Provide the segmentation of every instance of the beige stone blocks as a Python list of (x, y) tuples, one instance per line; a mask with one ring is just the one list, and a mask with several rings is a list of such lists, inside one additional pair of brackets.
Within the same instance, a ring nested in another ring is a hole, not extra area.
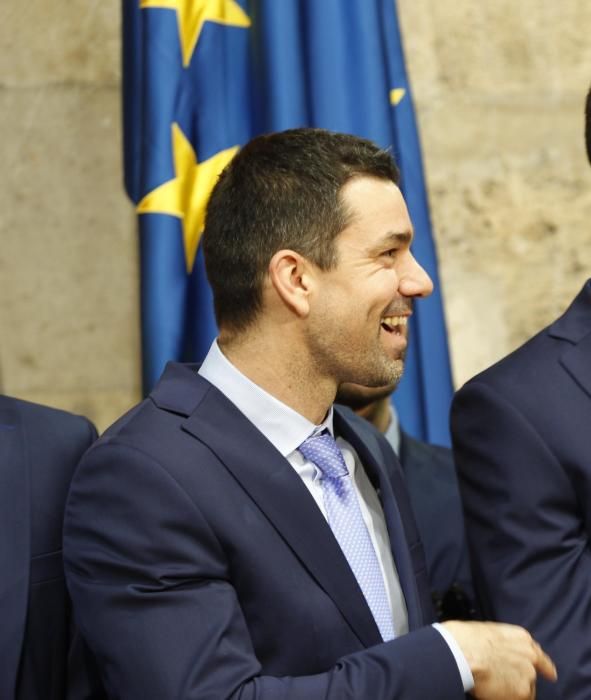
[(501, 357), (556, 317), (591, 275), (591, 172), (583, 146), (583, 104), (591, 79), (591, 4), (578, 0), (537, 0), (481, 2), (458, 0), (454, 2), (399, 0), (398, 4), (421, 133), (449, 327), (455, 380), (457, 385)]
[(139, 345), (137, 248), (133, 210), (122, 189), (119, 66), (119, 8), (117, 2), (9, 2), (0, 11), (3, 40), (0, 52), (0, 130), (3, 142), (0, 181), (0, 381), (5, 393), (87, 414), (103, 429), (139, 397)]
[[(397, 0), (421, 134), (457, 385), (505, 354), (559, 314), (591, 273), (591, 171), (584, 156), (582, 106), (591, 78), (591, 4), (586, 0), (493, 0)], [(4, 392), (88, 414), (102, 429), (140, 396), (138, 264), (134, 214), (122, 188), (120, 108), (120, 8), (118, 0), (27, 0), (3, 0), (0, 7), (0, 378)]]

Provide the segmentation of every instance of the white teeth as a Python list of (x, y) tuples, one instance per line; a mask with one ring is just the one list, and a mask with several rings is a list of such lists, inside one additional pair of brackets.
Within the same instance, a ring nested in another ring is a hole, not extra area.
[(406, 316), (390, 316), (382, 318), (382, 323), (392, 329), (396, 327), (402, 327), (407, 325), (407, 320), (408, 320)]

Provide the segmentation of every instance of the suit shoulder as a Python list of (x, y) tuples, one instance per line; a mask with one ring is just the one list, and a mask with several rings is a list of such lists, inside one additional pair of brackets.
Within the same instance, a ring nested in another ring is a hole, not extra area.
[(17, 418), (30, 438), (42, 439), (46, 437), (55, 441), (68, 438), (75, 441), (79, 439), (90, 442), (96, 435), (96, 429), (90, 420), (84, 416), (76, 414), (60, 409), (12, 397), (1, 395), (0, 400), (0, 410), (12, 412)]
[(150, 396), (131, 408), (116, 420), (112, 425), (108, 427), (94, 445), (102, 445), (115, 442), (122, 443), (128, 443), (131, 447), (135, 443), (143, 444), (152, 437), (157, 441), (165, 438), (166, 434), (178, 430), (180, 423), (186, 419), (185, 415), (162, 409), (155, 405)]
[(467, 382), (465, 386), (475, 384), (488, 384), (495, 388), (502, 388), (510, 395), (514, 393), (512, 389), (527, 385), (529, 390), (538, 383), (542, 384), (548, 373), (552, 375), (557, 371), (558, 361), (565, 349), (582, 341), (591, 334), (591, 280), (589, 280), (561, 316), (533, 336), (512, 352)]
[(400, 443), (400, 459), (404, 469), (406, 470), (406, 464), (423, 463), (434, 466), (440, 469), (444, 468), (455, 472), (455, 469), (452, 450), (444, 446), (433, 444), (418, 440), (403, 430), (400, 431), (401, 438)]
[[(157, 463), (167, 471), (175, 469), (177, 462), (170, 456), (177, 453), (180, 443), (188, 438), (181, 428), (188, 416), (158, 407), (149, 396), (133, 407), (106, 429), (87, 452), (81, 463), (79, 471), (83, 472), (87, 465), (100, 463), (104, 460), (112, 461), (115, 455), (119, 457), (125, 453), (140, 455)], [(195, 454), (203, 449), (209, 454), (209, 449), (191, 438), (192, 448)]]
[(548, 326), (529, 339), (513, 351), (467, 381), (457, 393), (462, 393), (465, 388), (480, 384), (488, 385), (509, 395), (519, 392), (519, 388), (525, 384), (532, 387), (542, 383), (537, 380), (543, 379), (556, 365), (558, 359), (564, 348), (564, 341), (550, 335)]
[[(60, 550), (64, 503), (72, 475), (81, 457), (97, 436), (94, 427), (86, 418), (58, 409), (10, 397), (0, 396), (0, 422), (10, 429), (9, 443), (13, 459), (11, 467), (16, 483), (26, 484), (30, 508), (30, 548), (33, 556)], [(4, 494), (5, 499), (14, 497), (13, 491)]]

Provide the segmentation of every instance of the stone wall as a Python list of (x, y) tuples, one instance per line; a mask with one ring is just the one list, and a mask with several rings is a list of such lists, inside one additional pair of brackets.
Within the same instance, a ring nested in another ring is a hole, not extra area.
[[(591, 77), (591, 4), (586, 0), (497, 0), (485, 3), (474, 0), (399, 0), (399, 12), (421, 131), (457, 385), (510, 350), (560, 313), (591, 272), (591, 173), (584, 156), (582, 106)], [(3, 392), (88, 414), (103, 428), (139, 397), (139, 337), (136, 233), (132, 208), (123, 194), (121, 171), (119, 1), (75, 0), (60, 4), (46, 0), (4, 0), (0, 8), (0, 126), (3, 137), (0, 189), (0, 365)]]
[(136, 238), (133, 209), (123, 194), (121, 167), (120, 89), (120, 21), (118, 1), (75, 0), (59, 3), (49, 0), (4, 0), (0, 7), (0, 130), (3, 140), (0, 179), (0, 381), (5, 393), (87, 414), (103, 428), (139, 397), (139, 348)]
[(496, 0), (482, 3), (475, 0), (399, 0), (399, 11), (422, 138), (433, 220), (437, 239), (456, 386), (506, 354), (561, 313), (591, 273), (591, 170), (585, 156), (583, 109), (587, 89), (591, 83), (591, 4), (583, 0)]

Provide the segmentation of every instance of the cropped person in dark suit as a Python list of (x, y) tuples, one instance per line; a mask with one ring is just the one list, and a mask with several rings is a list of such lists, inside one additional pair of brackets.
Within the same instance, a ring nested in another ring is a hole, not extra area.
[(0, 395), (0, 700), (78, 700), (103, 697), (97, 677), (93, 672), (89, 653), (73, 626), (70, 605), (65, 585), (62, 557), (62, 525), (65, 500), (72, 473), (81, 456), (96, 437), (95, 429), (87, 419), (57, 410)]
[[(587, 281), (564, 315), (508, 356), (467, 383), (458, 393), (453, 403), (452, 426), (456, 462), (460, 475), (476, 588), (486, 616), (527, 626), (551, 653), (558, 667), (558, 683), (551, 685), (539, 680), (538, 700), (588, 700), (591, 694), (591, 280)], [(591, 161), (591, 91), (586, 101), (586, 146)]]
[[(477, 617), (462, 509), (456, 472), (451, 450), (443, 446), (433, 445), (417, 440), (401, 429), (396, 411), (391, 402), (391, 396), (398, 384), (393, 384), (382, 387), (365, 387), (347, 383), (338, 388), (337, 402), (347, 406), (368, 423), (383, 434), (398, 457), (403, 471), (413, 511), (424, 548), (433, 600), (438, 619), (473, 619)], [(369, 447), (375, 442), (371, 434), (364, 434), (364, 440)]]
[(553, 663), (522, 628), (452, 621), (433, 628), (424, 557), (398, 463), (392, 455), (377, 463), (350, 421), (332, 406), (338, 384), (347, 381), (380, 385), (392, 381), (402, 370), (406, 334), (399, 317), (410, 313), (414, 299), (430, 293), (432, 283), (411, 254), (412, 229), (391, 156), (364, 139), (320, 130), (300, 129), (258, 137), (244, 147), (221, 174), (208, 205), (203, 244), (220, 333), (201, 367), (171, 363), (148, 399), (119, 420), (87, 452), (75, 474), (66, 507), (64, 553), (68, 585), (82, 633), (97, 656), (110, 695), (127, 700), (167, 699), (232, 700), (392, 700), (402, 698), (459, 700), (472, 685), (479, 698), (528, 698), (537, 671), (553, 677)]

